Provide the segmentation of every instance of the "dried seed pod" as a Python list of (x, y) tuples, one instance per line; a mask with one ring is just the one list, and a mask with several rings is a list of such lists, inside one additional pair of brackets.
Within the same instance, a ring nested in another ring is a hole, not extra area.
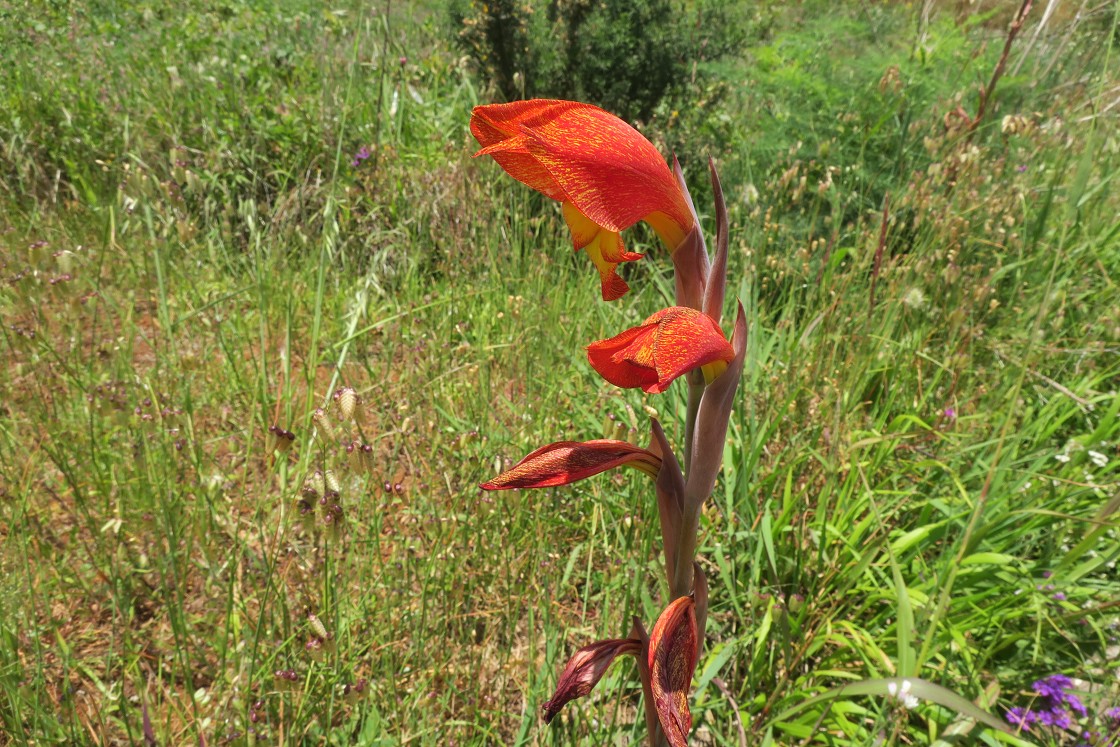
[(354, 473), (360, 473), (364, 470), (364, 466), (362, 456), (362, 444), (359, 440), (354, 440), (346, 446), (346, 450), (349, 467)]
[(75, 254), (69, 250), (64, 249), (54, 254), (60, 272), (67, 275), (72, 273), (74, 266)]
[(368, 682), (365, 678), (361, 678), (356, 683), (343, 685), (343, 697), (351, 704), (356, 703), (365, 693), (368, 686)]
[(326, 485), (323, 473), (317, 470), (306, 479), (304, 487), (304, 496), (317, 498), (324, 494), (326, 490)]

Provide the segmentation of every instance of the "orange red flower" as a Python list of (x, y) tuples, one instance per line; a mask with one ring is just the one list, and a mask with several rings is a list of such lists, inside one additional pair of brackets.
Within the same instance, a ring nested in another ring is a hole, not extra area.
[(718, 376), (735, 356), (735, 352), (716, 322), (711, 317), (691, 308), (675, 306), (656, 312), (640, 325), (611, 338), (593, 343), (587, 349), (588, 359), (593, 368), (609, 382), (623, 388), (641, 387), (645, 392), (662, 393), (676, 377), (701, 367), (708, 382)]
[(616, 271), (618, 263), (637, 260), (643, 255), (626, 251), (620, 233), (640, 221), (648, 222), (672, 251), (682, 244), (696, 223), (688, 198), (657, 149), (638, 131), (614, 115), (592, 105), (568, 101), (541, 99), (475, 107), (471, 116), (471, 132), (483, 147), (475, 155), (490, 155), (511, 176), (563, 205), (564, 218), (572, 232), (574, 249), (585, 249), (600, 273), (603, 299), (614, 300), (625, 294), (629, 288)]

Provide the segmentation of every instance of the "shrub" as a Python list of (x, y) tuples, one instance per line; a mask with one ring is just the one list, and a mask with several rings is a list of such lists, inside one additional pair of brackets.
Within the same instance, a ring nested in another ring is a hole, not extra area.
[(718, 6), (699, 3), (689, 10), (670, 0), (498, 0), (482, 3), (471, 0), (451, 0), (450, 14), (460, 48), (473, 60), (481, 77), (507, 100), (537, 97), (574, 99), (592, 102), (629, 120), (648, 120), (676, 83), (691, 78), (694, 63), (722, 55), (734, 45), (737, 25), (727, 23), (727, 12)]

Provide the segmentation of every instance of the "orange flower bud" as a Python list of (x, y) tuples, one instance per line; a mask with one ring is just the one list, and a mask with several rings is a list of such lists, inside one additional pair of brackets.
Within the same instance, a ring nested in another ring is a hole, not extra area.
[(593, 368), (609, 382), (623, 388), (641, 387), (645, 392), (658, 393), (665, 391), (674, 379), (696, 368), (703, 368), (706, 380), (710, 381), (720, 374), (735, 356), (735, 352), (716, 322), (710, 317), (694, 309), (676, 306), (658, 311), (638, 327), (632, 328), (612, 338), (593, 343), (587, 348), (588, 359)]
[(652, 452), (624, 441), (601, 439), (584, 442), (567, 441), (550, 444), (534, 451), (513, 467), (480, 487), (487, 490), (499, 490), (517, 488), (535, 488), (559, 486), (590, 477), (615, 467), (629, 465), (656, 477), (661, 465), (661, 458)]

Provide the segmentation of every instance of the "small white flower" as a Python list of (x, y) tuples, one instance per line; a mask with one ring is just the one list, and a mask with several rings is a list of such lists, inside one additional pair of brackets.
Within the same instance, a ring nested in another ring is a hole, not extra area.
[(1108, 457), (1102, 453), (1090, 449), (1087, 453), (1091, 461), (1098, 467), (1105, 467), (1108, 463)]
[(901, 687), (895, 682), (888, 683), (888, 693), (890, 698), (897, 701), (904, 709), (911, 710), (917, 707), (920, 703), (919, 699), (911, 693), (912, 683), (908, 680), (902, 680)]
[(1068, 463), (1070, 460), (1070, 455), (1063, 453), (1054, 456), (1056, 460), (1062, 463)]

